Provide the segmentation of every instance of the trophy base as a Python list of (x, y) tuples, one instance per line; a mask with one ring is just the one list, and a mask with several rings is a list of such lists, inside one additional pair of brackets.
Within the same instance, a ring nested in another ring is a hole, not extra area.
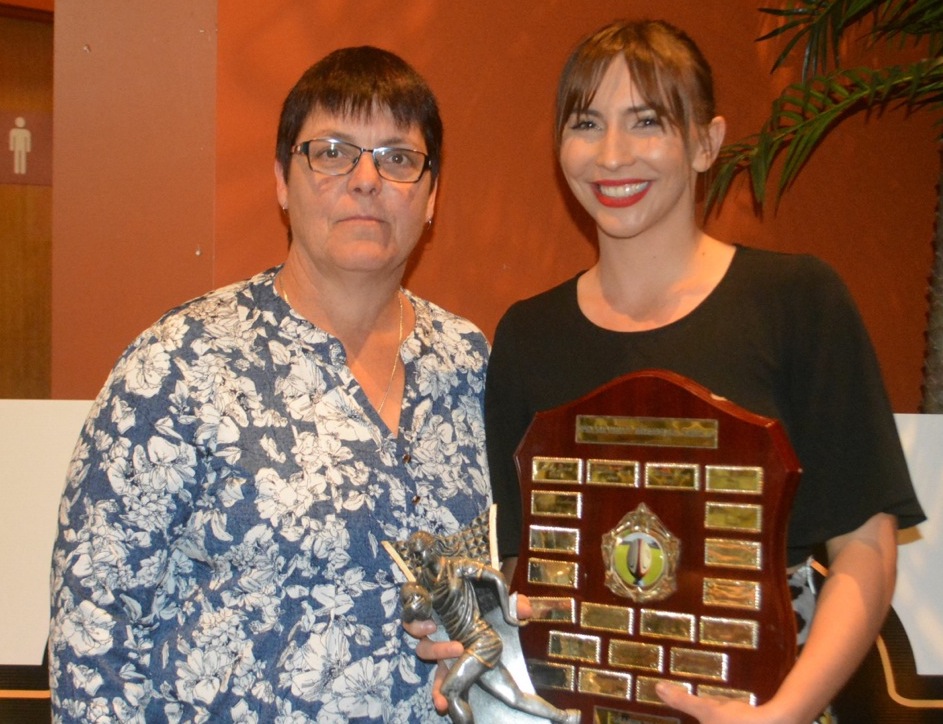
[[(514, 678), (521, 691), (527, 694), (535, 694), (535, 690), (528, 673), (518, 633), (518, 628), (505, 622), (500, 608), (495, 608), (483, 615), (503, 640), (502, 662)], [(505, 704), (491, 695), (476, 684), (469, 690), (469, 701), (477, 722), (499, 722), (503, 724), (536, 724), (545, 723), (551, 720), (520, 711)]]

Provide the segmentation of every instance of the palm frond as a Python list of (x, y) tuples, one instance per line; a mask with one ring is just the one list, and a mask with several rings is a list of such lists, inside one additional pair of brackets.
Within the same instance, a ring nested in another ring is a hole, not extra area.
[(825, 72), (827, 68), (839, 66), (841, 40), (846, 30), (870, 13), (878, 12), (889, 0), (794, 0), (786, 9), (766, 7), (760, 8), (761, 12), (786, 19), (782, 25), (757, 40), (761, 41), (795, 32), (773, 64), (773, 71), (783, 65), (799, 43), (806, 41), (803, 53), (802, 78), (809, 78)]
[(938, 0), (887, 0), (872, 31), (872, 38), (874, 42), (899, 38), (903, 41), (918, 41), (926, 39), (928, 43), (928, 56), (933, 57), (943, 54), (943, 4)]
[[(724, 200), (734, 180), (742, 171), (750, 174), (755, 201), (763, 205), (776, 158), (784, 156), (774, 196), (780, 198), (828, 132), (843, 119), (857, 112), (881, 111), (890, 106), (904, 106), (908, 111), (927, 110), (937, 114), (937, 126), (943, 127), (943, 0), (781, 0), (786, 8), (761, 8), (762, 12), (779, 19), (779, 26), (758, 40), (784, 39), (784, 46), (774, 62), (773, 71), (782, 66), (795, 51), (803, 52), (802, 82), (788, 87), (772, 105), (770, 118), (758, 134), (722, 148), (706, 198), (706, 215)], [(938, 225), (935, 242), (936, 254), (930, 297), (927, 355), (924, 370), (923, 412), (939, 412), (943, 407), (943, 296), (943, 236)], [(924, 62), (880, 68), (843, 69), (840, 56), (845, 36), (854, 28), (866, 48), (896, 42), (901, 49), (909, 44), (927, 53)], [(943, 218), (943, 198), (941, 194), (937, 213)]]
[(896, 66), (878, 69), (866, 68), (847, 69), (816, 77), (809, 82), (790, 85), (773, 103), (770, 118), (759, 134), (742, 141), (722, 148), (706, 201), (707, 211), (723, 200), (734, 178), (743, 171), (749, 171), (755, 198), (761, 205), (765, 200), (767, 187), (774, 163), (781, 153), (785, 153), (776, 188), (777, 199), (795, 178), (813, 151), (831, 129), (843, 118), (860, 111), (882, 109), (894, 105), (902, 105), (911, 109), (928, 106), (943, 110), (943, 58), (933, 58), (906, 66)]

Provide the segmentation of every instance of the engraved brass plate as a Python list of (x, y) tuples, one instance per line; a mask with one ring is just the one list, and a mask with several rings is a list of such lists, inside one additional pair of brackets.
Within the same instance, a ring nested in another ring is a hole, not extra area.
[(588, 602), (582, 602), (580, 613), (580, 625), (585, 628), (604, 630), (628, 634), (632, 632), (634, 610), (629, 608)]
[(532, 462), (532, 481), (546, 483), (574, 483), (579, 484), (582, 480), (583, 461), (578, 458), (563, 458), (535, 457)]
[(711, 529), (757, 532), (762, 531), (762, 506), (750, 504), (728, 504), (712, 502), (708, 502), (705, 507), (705, 527)]
[(652, 489), (697, 491), (699, 487), (699, 471), (697, 465), (665, 463), (651, 463), (645, 466), (645, 487)]
[[(636, 683), (636, 699), (641, 702), (662, 706), (666, 706), (662, 700), (658, 696), (655, 688), (658, 683), (665, 680), (659, 678), (639, 676)], [(693, 688), (691, 683), (672, 680), (669, 682), (674, 685), (683, 687), (689, 693), (693, 693)]]
[(586, 480), (587, 484), (610, 485), (632, 487), (639, 487), (639, 464), (633, 461), (589, 459), (587, 463), (587, 473)]
[(755, 621), (751, 620), (702, 616), (699, 623), (699, 639), (702, 644), (750, 649), (757, 649), (759, 641), (759, 624)]
[(570, 588), (576, 588), (578, 579), (579, 564), (575, 562), (537, 559), (533, 558), (528, 561), (528, 581), (535, 584), (559, 586)]
[(539, 621), (569, 623), (575, 623), (575, 602), (574, 598), (558, 597), (530, 597), (532, 612), (531, 621)]
[(756, 570), (760, 570), (762, 563), (762, 544), (756, 541), (750, 541), (714, 538), (707, 538), (705, 542), (705, 564), (709, 566)]
[(609, 646), (609, 663), (613, 666), (642, 670), (655, 673), (661, 673), (664, 669), (664, 647), (656, 644), (643, 643), (635, 641), (611, 639)]
[(633, 711), (622, 711), (600, 706), (594, 707), (592, 724), (681, 724), (681, 720), (675, 717), (669, 717)]
[(527, 668), (533, 684), (539, 688), (548, 688), (566, 691), (573, 691), (575, 683), (575, 667), (571, 665), (560, 664), (536, 659), (527, 659)]
[(710, 492), (726, 493), (763, 494), (763, 469), (759, 467), (739, 466), (715, 466), (707, 465), (705, 469), (705, 489)]
[(716, 698), (730, 699), (743, 702), (753, 706), (757, 703), (755, 695), (750, 692), (713, 685), (703, 684), (697, 687), (697, 695), (702, 696)]
[(671, 612), (647, 609), (643, 609), (641, 613), (640, 628), (640, 634), (655, 637), (693, 642), (695, 638), (695, 616), (691, 614)]
[(551, 631), (548, 643), (548, 655), (551, 657), (577, 660), (596, 664), (600, 663), (601, 647), (601, 639), (596, 636), (569, 633), (558, 631)]
[(703, 582), (703, 601), (705, 605), (722, 606), (755, 610), (759, 610), (761, 601), (759, 584), (755, 582), (729, 579), (705, 578)]
[(694, 649), (687, 649), (678, 647), (671, 650), (670, 659), (670, 670), (672, 674), (680, 676), (688, 676), (726, 681), (729, 673), (729, 655), (721, 653)]
[(574, 555), (579, 553), (580, 539), (580, 529), (542, 526), (533, 525), (529, 530), (529, 544), (530, 550), (548, 552), (560, 552)]
[(581, 493), (543, 491), (533, 491), (531, 497), (531, 513), (535, 516), (550, 516), (572, 518), (580, 518), (582, 514), (582, 497)]
[(676, 418), (576, 415), (576, 442), (581, 443), (611, 444), (690, 448), (717, 448), (718, 436), (718, 421), (713, 419), (694, 419)]
[(615, 528), (602, 536), (602, 551), (605, 568), (605, 585), (615, 594), (638, 602), (661, 600), (671, 595), (678, 588), (676, 575), (680, 554), (680, 542), (644, 503), (640, 503), (636, 509), (623, 517)]
[(579, 674), (578, 689), (580, 693), (627, 699), (631, 696), (632, 686), (632, 678), (630, 674), (585, 668), (581, 668)]

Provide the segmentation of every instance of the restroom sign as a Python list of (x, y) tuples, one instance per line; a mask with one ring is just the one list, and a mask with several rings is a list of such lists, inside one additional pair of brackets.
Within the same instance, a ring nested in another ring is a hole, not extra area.
[(52, 185), (52, 117), (50, 113), (1, 109), (0, 114), (0, 179), (0, 184), (37, 185)]

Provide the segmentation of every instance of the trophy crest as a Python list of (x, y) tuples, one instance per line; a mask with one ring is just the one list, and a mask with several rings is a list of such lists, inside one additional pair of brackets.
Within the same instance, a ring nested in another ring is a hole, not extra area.
[(604, 565), (606, 586), (615, 594), (639, 602), (660, 600), (669, 597), (677, 588), (677, 569), (681, 543), (643, 502), (635, 510), (625, 515), (616, 527), (603, 536), (601, 546)]

